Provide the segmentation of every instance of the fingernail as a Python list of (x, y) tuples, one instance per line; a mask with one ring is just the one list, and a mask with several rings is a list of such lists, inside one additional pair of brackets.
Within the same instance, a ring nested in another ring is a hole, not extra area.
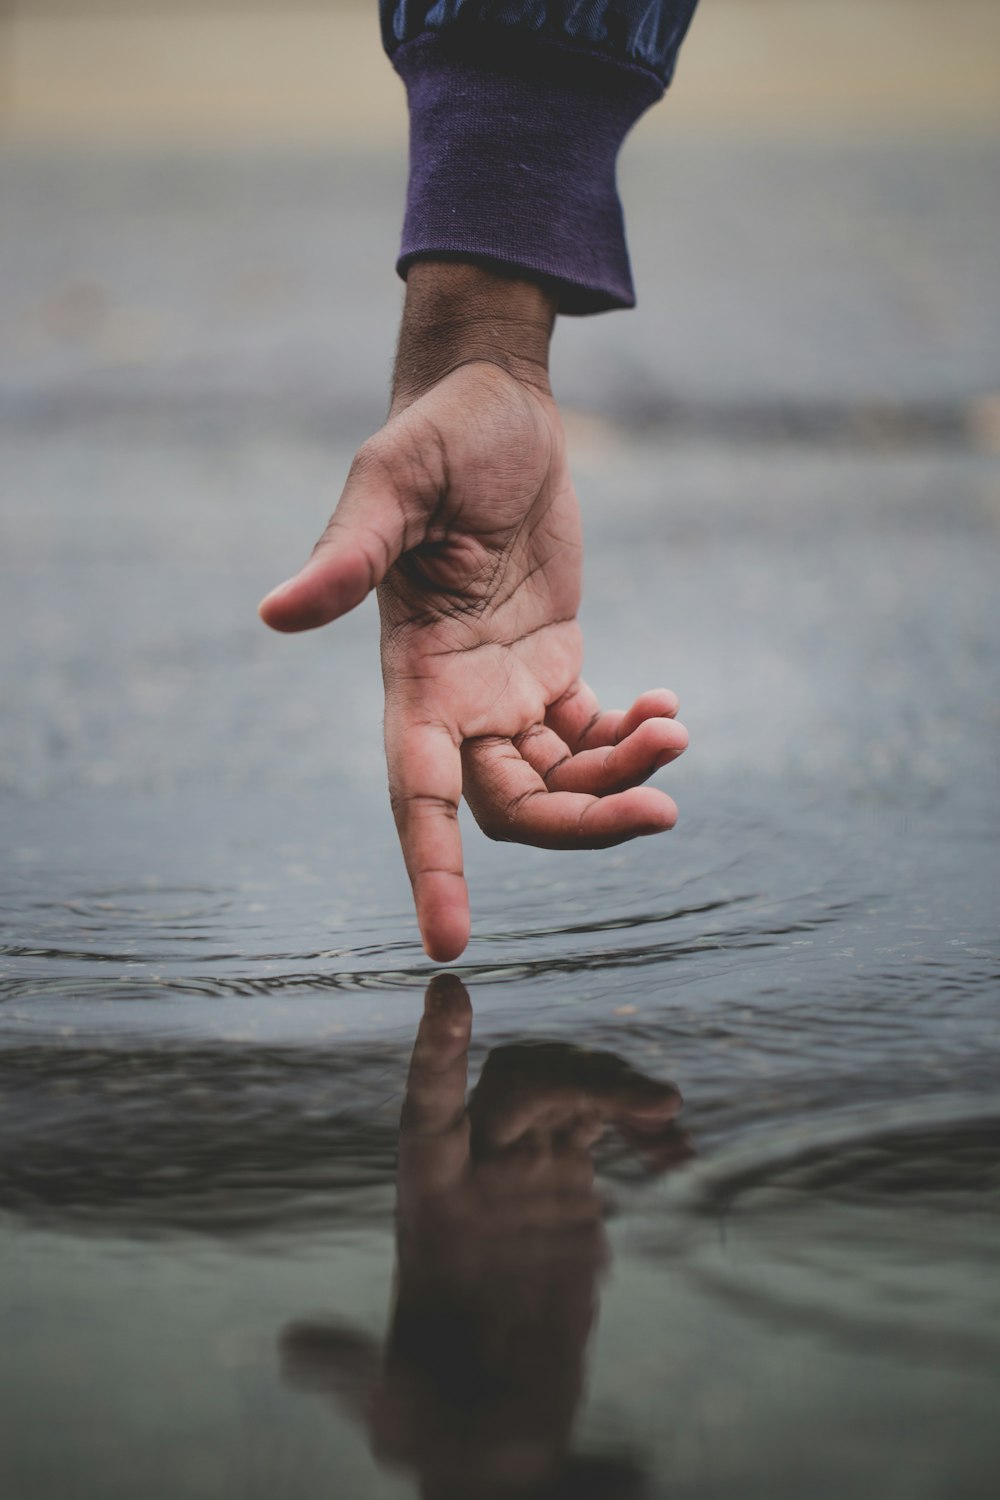
[(263, 610), (270, 602), (279, 598), (285, 594), (297, 580), (297, 575), (286, 580), (278, 585), (265, 595), (258, 606), (259, 610)]

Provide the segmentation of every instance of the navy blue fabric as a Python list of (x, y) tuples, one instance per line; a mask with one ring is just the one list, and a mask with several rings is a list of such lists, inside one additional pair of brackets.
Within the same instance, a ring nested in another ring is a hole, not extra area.
[(379, 0), (383, 42), (390, 55), (401, 45), (427, 32), (460, 34), (485, 28), (508, 30), (526, 37), (532, 35), (601, 52), (616, 60), (649, 68), (665, 86), (672, 76), (677, 54), (699, 0)]
[(615, 178), (616, 157), (623, 137), (640, 114), (662, 94), (662, 85), (650, 72), (543, 41), (528, 49), (505, 40), (476, 52), (447, 38), (428, 33), (398, 50), (394, 61), (407, 86), (410, 108), (410, 178), (399, 270), (402, 276), (415, 259), (436, 256), (478, 260), (555, 284), (562, 313), (582, 314), (635, 304)]
[(546, 282), (557, 291), (561, 312), (579, 314), (634, 305), (635, 298), (616, 183), (616, 158), (628, 130), (665, 89), (698, 0), (483, 0), (380, 0), (385, 47), (407, 88), (410, 119), (410, 171), (402, 243), (397, 269), (403, 278), (414, 260), (441, 257), (473, 260)]

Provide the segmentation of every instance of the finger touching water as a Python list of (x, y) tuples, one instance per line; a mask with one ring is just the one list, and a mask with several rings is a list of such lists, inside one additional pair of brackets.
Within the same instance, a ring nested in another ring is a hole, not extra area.
[(445, 727), (415, 721), (399, 710), (388, 710), (385, 728), (390, 800), (408, 875), (411, 882), (418, 923), (426, 952), (436, 962), (450, 962), (464, 952), (470, 934), (470, 914), (457, 809), (462, 793), (462, 758), (458, 747)]
[[(421, 377), (397, 381), (389, 421), (358, 452), (334, 516), (303, 569), (264, 600), (260, 614), (273, 628), (294, 633), (333, 621), (378, 589), (390, 797), (424, 948), (437, 964), (458, 959), (470, 937), (470, 914), (457, 809), (463, 794), (482, 829), (493, 839), (563, 850), (605, 848), (673, 827), (678, 809), (664, 792), (642, 785), (688, 745), (675, 695), (662, 688), (643, 693), (628, 710), (604, 711), (579, 675), (584, 650), (577, 616), (581, 589), (582, 531), (559, 412), (534, 357), (514, 373), (478, 353), (455, 364), (449, 355), (433, 382), (423, 367), (440, 325), (433, 319), (405, 345), (404, 371)], [(553, 309), (545, 303), (539, 337), (546, 343)], [(454, 312), (449, 293), (434, 314)], [(503, 299), (511, 289), (503, 283), (490, 291)]]

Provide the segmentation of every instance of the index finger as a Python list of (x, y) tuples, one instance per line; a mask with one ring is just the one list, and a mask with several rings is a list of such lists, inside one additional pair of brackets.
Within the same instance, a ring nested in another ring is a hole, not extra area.
[(460, 749), (445, 726), (415, 720), (387, 710), (385, 734), (391, 804), (410, 881), (425, 952), (437, 962), (450, 962), (463, 952), (469, 940), (470, 919), (457, 810), (462, 791), (462, 763)]
[(469, 1130), (465, 1102), (472, 1017), (470, 997), (456, 974), (436, 974), (425, 992), (425, 1006), (410, 1064), (400, 1126), (397, 1181), (403, 1210), (418, 1208), (420, 1197), (449, 1190), (460, 1182), (469, 1160)]
[(412, 1052), (403, 1107), (403, 1130), (424, 1135), (444, 1134), (464, 1115), (472, 1018), (471, 1001), (467, 990), (455, 973), (435, 974), (425, 991), (424, 1010)]

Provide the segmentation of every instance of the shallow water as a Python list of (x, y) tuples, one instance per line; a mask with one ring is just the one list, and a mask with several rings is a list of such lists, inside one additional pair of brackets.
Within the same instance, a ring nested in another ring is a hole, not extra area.
[[(429, 968), (381, 898), (391, 846), (365, 842), (359, 828), (348, 872), (336, 846), (311, 853), (309, 806), (288, 798), (263, 817), (263, 828), (239, 832), (241, 804), (176, 798), (117, 811), (81, 801), (19, 811), (20, 865), (5, 881), (0, 1208), (4, 1492), (12, 1495), (992, 1494), (1000, 1397), (1000, 1104), (994, 887), (987, 879), (996, 833), (955, 806), (831, 825), (828, 809), (746, 788), (737, 805), (693, 789), (685, 810), (693, 832), (566, 870), (559, 858), (469, 844), (479, 935), (456, 969), (473, 1005), (470, 1089), (487, 1069), (471, 1141), (457, 1111), (464, 1083), (432, 1056), (410, 1089), (412, 1102), (443, 1115), (399, 1138), (399, 1119)], [(628, 1090), (670, 1081), (684, 1096), (678, 1119), (634, 1120)], [(60, 828), (67, 870), (74, 849), (99, 857), (57, 900), (47, 851)], [(269, 821), (290, 858), (276, 871)], [(148, 872), (112, 885), (108, 866)]]
[[(660, 777), (682, 809), (676, 833), (614, 852), (569, 857), (489, 845), (465, 828), (475, 935), (451, 988), (437, 989), (411, 1066), (432, 969), (420, 952), (383, 792), (372, 610), (299, 642), (266, 636), (252, 609), (322, 525), (358, 423), (350, 398), (378, 406), (370, 370), (327, 420), (315, 379), (339, 320), (390, 319), (386, 290), (369, 271), (366, 308), (324, 305), (321, 343), (305, 338), (328, 287), (327, 218), (284, 165), (161, 169), (155, 194), (142, 163), (86, 172), (11, 170), (21, 225), (8, 295), (86, 265), (191, 318), (183, 337), (132, 378), (76, 346), (36, 352), (3, 423), (0, 652), (5, 712), (0, 723), (0, 1493), (15, 1500), (88, 1497), (553, 1496), (982, 1497), (996, 1493), (1000, 1396), (1000, 953), (997, 946), (1000, 484), (995, 458), (970, 440), (965, 401), (989, 354), (981, 245), (960, 287), (949, 267), (964, 214), (946, 214), (896, 301), (872, 285), (828, 347), (782, 319), (778, 283), (819, 320), (811, 267), (829, 228), (765, 161), (741, 165), (773, 194), (754, 315), (800, 362), (772, 359), (739, 424), (697, 403), (670, 427), (672, 391), (583, 329), (583, 385), (645, 396), (634, 426), (571, 415), (588, 534), (587, 673), (607, 703), (662, 681), (679, 690), (692, 750)], [(924, 200), (984, 205), (980, 158), (865, 166), (851, 155), (859, 218), (835, 245), (838, 278), (887, 276)], [(876, 304), (880, 380), (944, 408), (936, 427), (903, 410), (888, 433), (850, 393), (865, 307)], [(241, 325), (222, 295), (249, 232), (259, 257), (290, 255), (285, 311)], [(703, 161), (683, 163), (690, 278), (704, 242), (724, 261), (730, 239), (698, 221)], [(396, 167), (369, 203), (368, 245), (395, 226)], [(732, 336), (716, 331), (701, 375), (718, 392)], [(754, 273), (713, 260), (702, 292)], [(691, 329), (717, 329), (705, 306), (686, 310)]]

